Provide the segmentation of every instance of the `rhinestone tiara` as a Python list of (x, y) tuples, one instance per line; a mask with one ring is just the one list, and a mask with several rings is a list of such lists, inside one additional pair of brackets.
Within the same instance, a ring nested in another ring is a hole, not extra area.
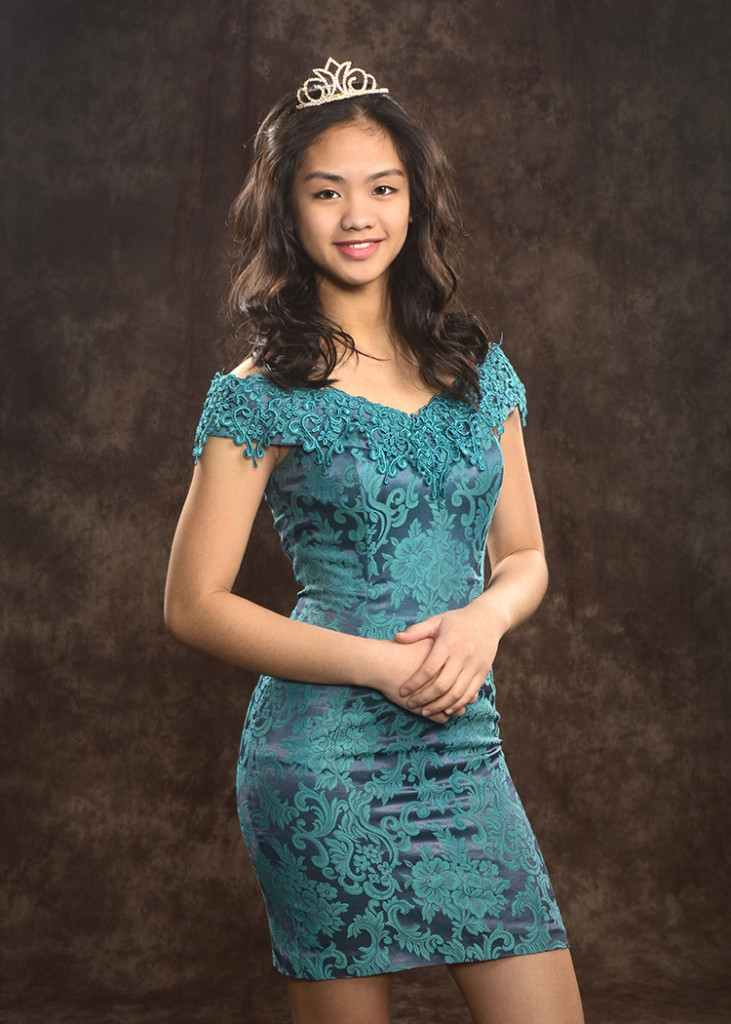
[(297, 102), (296, 110), (369, 94), (388, 93), (388, 88), (379, 88), (374, 76), (359, 68), (352, 68), (350, 60), (340, 63), (329, 57), (324, 67), (313, 69), (313, 75), (307, 79), (297, 91)]

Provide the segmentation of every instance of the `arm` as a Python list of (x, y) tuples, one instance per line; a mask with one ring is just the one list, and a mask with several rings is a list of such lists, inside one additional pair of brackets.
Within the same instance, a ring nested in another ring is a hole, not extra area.
[(423, 714), (439, 712), (453, 713), (474, 700), (493, 662), (501, 638), (530, 616), (538, 606), (545, 592), (548, 578), (539, 520), (525, 452), (519, 414), (515, 409), (506, 421), (501, 443), (504, 463), (503, 483), (489, 531), (487, 545), (492, 574), (485, 591), (465, 607), (417, 623), (396, 636), (397, 641), (408, 644), (431, 636), (436, 642), (418, 670), (401, 688), (401, 695), (407, 698), (411, 707)]
[(423, 660), (432, 641), (426, 640), (405, 658), (406, 649), (393, 642), (356, 637), (290, 619), (230, 593), (247, 546), (253, 522), (271, 472), (287, 450), (276, 446), (269, 447), (256, 467), (231, 440), (211, 436), (196, 467), (173, 542), (165, 591), (165, 621), (171, 633), (179, 640), (249, 670), (309, 682), (327, 684), (350, 683), (379, 689), (392, 700), (406, 707), (397, 690)]

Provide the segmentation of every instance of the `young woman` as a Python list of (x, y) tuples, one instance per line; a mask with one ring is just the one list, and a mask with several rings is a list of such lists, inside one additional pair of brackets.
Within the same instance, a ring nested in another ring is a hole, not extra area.
[[(238, 792), (241, 825), (268, 908), (275, 966), (286, 976), (295, 1024), (388, 1024), (391, 973), (425, 964), (447, 964), (478, 1024), (579, 1024), (583, 1018), (565, 932), (540, 852), (503, 760), (491, 669), (500, 638), (532, 614), (544, 594), (547, 577), (540, 530), (522, 439), (523, 388), (501, 349), (457, 302), (451, 249), (459, 230), (448, 166), (439, 147), (369, 74), (331, 60), (269, 114), (256, 136), (252, 170), (234, 208), (239, 251), (230, 304), (250, 354), (233, 373), (214, 377), (197, 432), (194, 476), (173, 543), (166, 594), (166, 622), (176, 638), (261, 675), (248, 709), (239, 759)], [(231, 593), (261, 497), (265, 496), (302, 589), (290, 619)], [(482, 577), (485, 543), (492, 571), (486, 588)]]

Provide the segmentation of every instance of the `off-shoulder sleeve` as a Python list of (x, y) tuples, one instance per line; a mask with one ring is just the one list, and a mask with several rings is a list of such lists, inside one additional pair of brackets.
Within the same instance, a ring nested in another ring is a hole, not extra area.
[(500, 345), (496, 344), (490, 347), (488, 354), (480, 369), (480, 383), (482, 391), (481, 409), (488, 419), (490, 427), (496, 430), (499, 436), (503, 434), (505, 420), (516, 406), (520, 411), (523, 425), (526, 421), (527, 409), (525, 388)]
[(299, 431), (295, 430), (295, 419), (291, 410), (291, 396), (259, 374), (241, 378), (231, 374), (225, 375), (218, 373), (210, 385), (196, 433), (192, 456), (197, 463), (209, 436), (229, 438), (242, 448), (243, 456), (253, 459), (255, 467), (271, 444), (292, 445), (297, 443)]

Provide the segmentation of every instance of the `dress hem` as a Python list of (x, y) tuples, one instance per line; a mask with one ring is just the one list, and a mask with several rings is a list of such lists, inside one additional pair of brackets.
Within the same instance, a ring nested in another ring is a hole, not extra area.
[(380, 970), (370, 970), (354, 971), (350, 973), (340, 973), (327, 977), (314, 977), (292, 974), (283, 970), (273, 961), (274, 968), (282, 976), (293, 980), (314, 981), (344, 980), (378, 976), (384, 974), (393, 974), (416, 969), (438, 966), (449, 966), (461, 964), (485, 963), (517, 956), (528, 956), (571, 948), (570, 943), (566, 941), (557, 940), (546, 949), (517, 951), (509, 950), (492, 957), (482, 956), (467, 960), (453, 959), (449, 957), (436, 958), (420, 963), (413, 963), (395, 964)]

